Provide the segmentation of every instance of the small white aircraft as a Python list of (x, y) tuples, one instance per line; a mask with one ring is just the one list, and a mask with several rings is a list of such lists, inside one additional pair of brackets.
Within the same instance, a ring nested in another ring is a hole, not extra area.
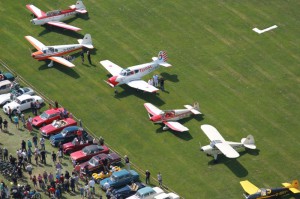
[(109, 81), (105, 81), (106, 83), (112, 87), (118, 86), (119, 85), (126, 84), (136, 89), (142, 90), (148, 92), (155, 92), (159, 90), (155, 87), (140, 79), (144, 76), (157, 69), (160, 65), (166, 67), (170, 67), (171, 65), (165, 61), (167, 61), (167, 53), (164, 51), (160, 51), (158, 54), (158, 58), (153, 56), (152, 60), (152, 62), (134, 66), (124, 69), (108, 60), (99, 61), (105, 68), (107, 70), (112, 74), (112, 77), (107, 80)]
[(73, 17), (77, 14), (79, 13), (83, 14), (87, 12), (86, 8), (83, 3), (82, 0), (78, 0), (75, 5), (68, 6), (70, 7), (70, 9), (62, 10), (58, 10), (50, 11), (46, 13), (42, 11), (38, 8), (32, 4), (28, 4), (26, 5), (27, 9), (31, 11), (37, 18), (31, 20), (31, 23), (35, 25), (42, 25), (47, 24), (67, 29), (75, 31), (77, 31), (81, 30), (80, 28), (69, 25), (62, 22)]
[(188, 105), (184, 105), (185, 109), (165, 110), (161, 110), (154, 106), (153, 104), (149, 103), (145, 103), (144, 105), (148, 113), (150, 120), (154, 123), (162, 123), (166, 125), (163, 128), (163, 130), (168, 130), (169, 128), (175, 131), (184, 132), (184, 131), (188, 131), (189, 129), (178, 122), (175, 121), (191, 116), (193, 114), (198, 115), (202, 113), (200, 112), (199, 111), (199, 104), (194, 102), (194, 106)]
[(218, 154), (223, 154), (228, 158), (236, 158), (240, 156), (238, 152), (236, 150), (243, 148), (256, 149), (255, 141), (253, 135), (249, 135), (245, 138), (241, 138), (241, 142), (237, 142), (225, 141), (225, 140), (221, 135), (216, 128), (210, 125), (206, 124), (205, 125), (201, 125), (201, 128), (206, 135), (211, 141), (210, 145), (203, 146), (200, 150), (207, 154), (208, 155), (213, 156), (216, 161), (217, 159)]
[(53, 65), (53, 61), (57, 62), (63, 65), (70, 67), (74, 67), (75, 65), (66, 59), (62, 57), (60, 56), (62, 56), (69, 53), (83, 48), (84, 47), (91, 49), (93, 48), (91, 36), (90, 34), (86, 34), (83, 39), (78, 39), (79, 44), (62, 45), (50, 46), (46, 46), (36, 39), (31, 36), (25, 36), (25, 38), (39, 51), (32, 53), (32, 57), (40, 61), (50, 59), (51, 61), (49, 65), (47, 66), (52, 67)]

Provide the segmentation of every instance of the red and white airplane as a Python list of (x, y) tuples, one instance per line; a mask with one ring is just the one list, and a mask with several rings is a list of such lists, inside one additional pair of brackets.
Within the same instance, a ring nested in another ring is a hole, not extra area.
[(199, 104), (195, 102), (193, 106), (189, 105), (184, 105), (185, 109), (165, 110), (161, 110), (154, 106), (153, 104), (149, 103), (145, 103), (144, 105), (148, 113), (150, 120), (154, 123), (161, 123), (165, 124), (165, 127), (163, 127), (163, 130), (172, 129), (172, 130), (181, 132), (188, 131), (189, 129), (178, 122), (175, 121), (188, 117), (189, 117), (193, 114), (197, 115), (202, 114), (199, 110)]
[(35, 25), (42, 25), (47, 24), (67, 29), (75, 31), (77, 31), (81, 30), (80, 28), (69, 25), (62, 22), (73, 17), (78, 13), (82, 14), (87, 13), (86, 7), (84, 5), (82, 1), (83, 0), (78, 0), (75, 5), (71, 5), (69, 9), (63, 10), (56, 10), (50, 11), (45, 13), (35, 6), (31, 4), (27, 4), (26, 6), (37, 18), (31, 20), (31, 23)]
[(31, 36), (25, 36), (25, 38), (39, 51), (32, 53), (32, 57), (40, 61), (50, 59), (51, 61), (49, 65), (48, 64), (49, 67), (53, 66), (53, 61), (57, 62), (63, 65), (70, 67), (74, 67), (75, 65), (66, 59), (62, 57), (64, 55), (74, 51), (82, 49), (84, 47), (91, 49), (93, 49), (92, 41), (91, 36), (90, 34), (86, 34), (83, 39), (78, 39), (79, 44), (62, 45), (50, 46), (46, 46), (42, 43), (36, 39)]
[(134, 66), (124, 69), (108, 60), (100, 61), (100, 62), (105, 68), (107, 70), (112, 74), (112, 77), (107, 80), (109, 81), (104, 81), (112, 87), (118, 86), (123, 84), (127, 84), (131, 87), (142, 90), (148, 92), (155, 92), (159, 90), (155, 87), (140, 79), (144, 76), (155, 70), (161, 66), (168, 67), (172, 66), (170, 64), (166, 62), (167, 60), (167, 54), (165, 51), (161, 51), (158, 53), (158, 57), (154, 57), (152, 58), (152, 62)]

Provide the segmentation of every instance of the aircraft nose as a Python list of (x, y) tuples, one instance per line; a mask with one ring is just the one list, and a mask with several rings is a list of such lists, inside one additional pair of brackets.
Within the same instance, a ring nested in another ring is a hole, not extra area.
[(156, 115), (152, 117), (149, 119), (153, 122), (156, 122), (161, 120), (161, 119), (160, 115)]
[(116, 86), (119, 82), (116, 81), (117, 77), (118, 76), (114, 76), (110, 78), (109, 77), (108, 82), (114, 86)]
[(199, 148), (201, 149), (199, 150), (203, 152), (205, 150), (203, 148)]

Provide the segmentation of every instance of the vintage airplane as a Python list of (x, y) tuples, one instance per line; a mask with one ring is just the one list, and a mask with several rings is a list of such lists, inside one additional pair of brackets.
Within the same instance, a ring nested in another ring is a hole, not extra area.
[(77, 14), (79, 13), (83, 14), (87, 12), (86, 8), (83, 3), (82, 0), (78, 0), (75, 5), (70, 5), (70, 9), (62, 10), (58, 10), (50, 11), (46, 13), (42, 11), (38, 8), (35, 6), (31, 4), (27, 4), (26, 6), (37, 18), (31, 20), (31, 23), (35, 25), (42, 25), (47, 24), (67, 29), (75, 31), (77, 31), (81, 30), (80, 28), (69, 25), (62, 22), (73, 17)]
[(245, 181), (241, 181), (240, 183), (242, 187), (247, 194), (244, 194), (245, 198), (248, 199), (261, 199), (278, 198), (291, 194), (296, 194), (300, 193), (298, 180), (293, 180), (291, 184), (289, 183), (282, 183), (283, 187), (275, 188), (267, 188), (269, 189), (263, 188), (258, 188), (250, 182), (246, 180)]
[(221, 135), (216, 128), (210, 125), (206, 124), (205, 125), (201, 125), (201, 128), (206, 135), (210, 140), (211, 141), (210, 145), (203, 146), (200, 150), (207, 154), (208, 155), (213, 156), (216, 161), (217, 159), (218, 154), (224, 154), (226, 157), (231, 158), (235, 158), (239, 157), (239, 153), (235, 150), (242, 148), (256, 149), (254, 137), (251, 135), (249, 135), (245, 138), (241, 138), (241, 142), (237, 142), (225, 141), (225, 140)]
[(51, 61), (49, 65), (48, 64), (49, 67), (53, 66), (53, 61), (57, 62), (63, 65), (70, 67), (74, 67), (75, 65), (66, 59), (62, 57), (61, 56), (80, 49), (84, 47), (92, 49), (93, 48), (91, 36), (90, 34), (86, 34), (83, 39), (78, 39), (79, 44), (62, 45), (50, 46), (46, 46), (36, 39), (31, 36), (25, 36), (25, 38), (39, 51), (32, 53), (32, 57), (40, 61), (50, 59)]
[(112, 74), (112, 77), (110, 77), (107, 82), (106, 80), (105, 82), (112, 87), (118, 86), (124, 84), (126, 84), (134, 88), (148, 92), (155, 92), (159, 90), (155, 87), (140, 79), (144, 76), (157, 69), (160, 65), (166, 67), (170, 67), (171, 65), (165, 61), (167, 61), (167, 53), (164, 51), (160, 51), (158, 54), (158, 58), (153, 56), (152, 60), (152, 62), (134, 66), (124, 69), (115, 64), (108, 60), (99, 61), (105, 68), (107, 70)]
[(199, 111), (199, 104), (195, 102), (193, 106), (189, 105), (184, 105), (185, 109), (165, 110), (161, 110), (154, 106), (153, 104), (149, 103), (145, 103), (144, 105), (148, 113), (150, 120), (154, 123), (164, 123), (165, 125), (162, 130), (172, 129), (172, 130), (181, 132), (188, 131), (189, 129), (178, 122), (175, 121), (188, 117), (192, 114), (198, 115), (202, 113), (200, 112)]

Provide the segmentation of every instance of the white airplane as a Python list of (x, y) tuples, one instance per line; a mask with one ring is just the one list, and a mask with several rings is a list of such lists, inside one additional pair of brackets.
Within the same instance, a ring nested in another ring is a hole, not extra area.
[(46, 46), (36, 39), (31, 36), (25, 36), (25, 38), (39, 51), (32, 53), (32, 57), (40, 61), (50, 59), (51, 61), (49, 65), (48, 64), (49, 67), (53, 66), (53, 61), (57, 62), (63, 65), (70, 67), (74, 67), (75, 65), (66, 59), (62, 57), (60, 56), (62, 56), (69, 53), (83, 48), (84, 47), (92, 49), (93, 48), (91, 36), (90, 34), (86, 34), (83, 39), (78, 39), (79, 44), (62, 45), (50, 46)]
[(172, 129), (172, 130), (181, 132), (188, 131), (189, 129), (178, 122), (175, 121), (191, 116), (193, 114), (199, 115), (202, 112), (199, 112), (199, 104), (194, 102), (194, 106), (188, 105), (184, 105), (185, 109), (165, 110), (161, 110), (154, 106), (153, 104), (149, 103), (145, 103), (144, 105), (148, 113), (150, 120), (154, 123), (162, 123), (166, 125), (163, 128), (163, 130)]
[(37, 18), (31, 20), (31, 23), (35, 25), (42, 25), (47, 24), (67, 29), (75, 31), (77, 31), (81, 30), (80, 28), (69, 25), (62, 22), (73, 17), (77, 14), (79, 13), (83, 14), (87, 12), (86, 8), (83, 3), (82, 0), (78, 0), (75, 5), (71, 5), (69, 9), (63, 10), (58, 10), (50, 11), (46, 13), (42, 11), (38, 8), (35, 6), (31, 4), (27, 4), (26, 6)]
[(158, 58), (153, 56), (152, 60), (152, 62), (134, 66), (124, 69), (108, 60), (99, 61), (105, 68), (107, 70), (112, 74), (112, 77), (107, 80), (109, 81), (104, 81), (112, 87), (118, 86), (124, 84), (126, 84), (136, 89), (142, 90), (148, 92), (155, 92), (159, 90), (155, 87), (140, 79), (144, 76), (155, 70), (160, 66), (168, 67), (172, 66), (170, 64), (166, 62), (167, 60), (167, 53), (164, 51), (160, 51), (158, 54)]
[(216, 161), (219, 154), (223, 154), (228, 158), (236, 158), (240, 156), (238, 152), (236, 150), (243, 148), (256, 149), (255, 141), (253, 135), (249, 135), (245, 138), (241, 138), (241, 142), (237, 142), (225, 141), (225, 140), (220, 134), (216, 128), (210, 125), (206, 124), (205, 125), (201, 125), (201, 128), (206, 135), (211, 141), (210, 145), (203, 146), (200, 150), (207, 154), (208, 155), (213, 156)]

